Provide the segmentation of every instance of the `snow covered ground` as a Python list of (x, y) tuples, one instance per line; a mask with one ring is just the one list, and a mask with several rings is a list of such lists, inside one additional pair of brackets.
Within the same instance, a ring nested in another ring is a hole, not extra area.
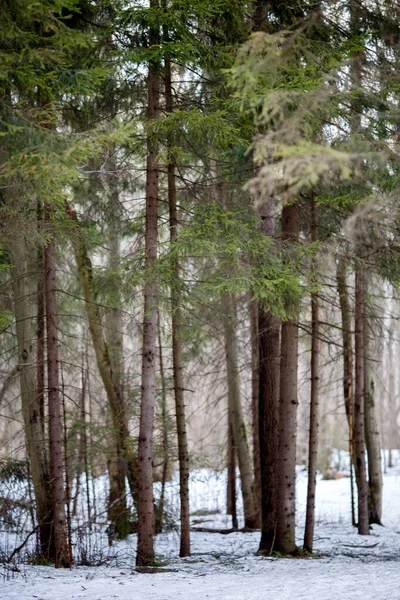
[[(165, 571), (151, 574), (134, 572), (136, 536), (130, 536), (127, 541), (115, 543), (111, 549), (107, 548), (106, 537), (94, 533), (91, 550), (104, 558), (104, 565), (96, 567), (81, 567), (65, 570), (21, 564), (3, 569), (0, 579), (0, 598), (6, 600), (110, 600), (114, 598), (121, 600), (204, 600), (266, 600), (272, 596), (275, 600), (357, 600), (400, 600), (400, 464), (384, 475), (384, 527), (374, 526), (369, 536), (359, 536), (350, 523), (350, 483), (348, 478), (318, 482), (316, 504), (317, 519), (315, 549), (320, 555), (315, 558), (263, 558), (255, 556), (260, 533), (234, 533), (227, 535), (199, 532), (192, 532), (192, 557), (184, 559), (177, 558), (179, 543), (177, 530), (157, 536), (156, 551)], [(197, 471), (192, 474), (192, 510), (198, 513), (223, 509), (225, 501), (225, 476), (204, 471)], [(302, 542), (307, 477), (299, 470), (297, 487), (298, 495), (298, 543)], [(208, 527), (230, 527), (229, 517), (221, 513), (214, 515), (192, 516), (193, 525)], [(176, 486), (172, 485), (169, 492), (170, 505), (176, 503)]]

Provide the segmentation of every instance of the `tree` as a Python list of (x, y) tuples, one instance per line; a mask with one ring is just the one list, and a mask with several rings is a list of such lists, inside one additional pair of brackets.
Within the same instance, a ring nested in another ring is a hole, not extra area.
[[(138, 476), (139, 490), (138, 513), (138, 541), (136, 563), (139, 566), (151, 565), (154, 561), (153, 537), (154, 531), (153, 468), (153, 432), (155, 401), (155, 370), (157, 311), (156, 309), (157, 291), (155, 266), (157, 258), (158, 228), (158, 189), (159, 167), (155, 142), (149, 136), (146, 169), (146, 214), (145, 237), (145, 258), (146, 278), (144, 294), (143, 345), (142, 368), (142, 386), (140, 424), (138, 454)], [(148, 73), (148, 94), (147, 117), (149, 121), (159, 118), (160, 86), (160, 70), (158, 60), (149, 60)], [(150, 46), (154, 48), (159, 44), (159, 35), (157, 17), (153, 15), (154, 20), (151, 24), (149, 38)], [(158, 0), (150, 0), (150, 9), (155, 13), (159, 7)]]

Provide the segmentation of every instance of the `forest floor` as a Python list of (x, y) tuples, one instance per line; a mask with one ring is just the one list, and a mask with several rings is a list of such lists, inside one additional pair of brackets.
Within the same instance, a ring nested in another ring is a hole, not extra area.
[[(94, 533), (86, 550), (89, 556), (97, 557), (100, 566), (81, 566), (68, 570), (19, 563), (3, 567), (0, 598), (6, 600), (112, 600), (170, 600), (179, 598), (191, 600), (265, 600), (269, 598), (276, 600), (308, 600), (313, 597), (317, 600), (400, 600), (400, 468), (400, 464), (384, 475), (384, 491), (383, 526), (373, 526), (369, 536), (359, 536), (351, 525), (350, 510), (350, 479), (318, 480), (316, 502), (315, 557), (292, 558), (260, 557), (256, 556), (260, 532), (222, 534), (197, 531), (192, 533), (192, 556), (184, 559), (177, 558), (179, 543), (178, 532), (173, 529), (156, 537), (156, 551), (161, 567), (157, 573), (139, 573), (134, 570), (136, 536), (132, 535), (126, 541), (114, 543), (109, 549), (104, 534)], [(191, 518), (193, 527), (216, 528), (230, 527), (230, 518), (223, 514), (207, 514), (221, 509), (224, 503), (225, 479), (221, 474), (214, 474), (208, 471), (196, 471), (192, 479), (192, 505), (197, 514)], [(298, 496), (298, 544), (302, 543), (307, 475), (299, 470), (297, 486)]]

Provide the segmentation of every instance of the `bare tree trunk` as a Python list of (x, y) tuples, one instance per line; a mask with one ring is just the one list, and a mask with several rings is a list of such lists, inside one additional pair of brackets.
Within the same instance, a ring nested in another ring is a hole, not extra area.
[[(47, 335), (47, 367), (49, 415), (50, 465), (50, 471), (52, 487), (54, 523), (55, 557), (55, 567), (68, 568), (72, 563), (72, 555), (71, 548), (68, 543), (65, 509), (64, 472), (62, 444), (62, 428), (60, 410), (59, 376), (58, 341), (58, 319), (56, 303), (56, 281), (55, 248), (54, 236), (51, 231), (51, 237), (44, 254), (45, 274), (46, 331)], [(46, 213), (46, 221), (51, 225), (49, 212)]]
[[(279, 396), (280, 364), (280, 320), (269, 310), (259, 303), (258, 312), (259, 350), (259, 393), (258, 408), (259, 430), (261, 497), (261, 538), (258, 553), (263, 554), (271, 554), (274, 548), (276, 536), (277, 522), (278, 493), (278, 450)], [(260, 209), (261, 231), (266, 235), (273, 238), (276, 232), (276, 201), (274, 197), (268, 197)]]
[[(279, 417), (279, 450), (278, 467), (279, 485), (278, 521), (276, 536), (276, 551), (284, 553), (292, 553), (296, 550), (295, 537), (295, 525), (296, 471), (296, 448), (298, 392), (298, 323), (297, 318), (293, 317), (282, 323), (281, 334), (280, 398)], [(283, 243), (288, 242), (288, 250), (292, 243), (298, 241), (299, 229), (299, 209), (297, 204), (286, 204), (282, 211), (282, 237)]]
[(228, 410), (228, 442), (227, 446), (228, 450), (228, 464), (227, 468), (228, 472), (227, 489), (227, 514), (232, 516), (232, 528), (238, 529), (237, 507), (236, 498), (236, 449), (234, 443), (230, 414)]
[(61, 364), (61, 395), (63, 419), (63, 445), (65, 468), (65, 499), (66, 507), (67, 529), (68, 545), (72, 553), (72, 536), (71, 521), (70, 496), (71, 492), (70, 487), (70, 476), (68, 452), (68, 440), (67, 417), (65, 398), (65, 389), (63, 369)]
[[(81, 398), (80, 407), (79, 430), (79, 438), (78, 461), (76, 468), (76, 488), (73, 500), (72, 516), (76, 518), (77, 512), (77, 504), (79, 496), (82, 472), (86, 472), (87, 458), (87, 446), (86, 423), (86, 410), (85, 401), (86, 383), (85, 370), (84, 355), (82, 352), (81, 381)], [(89, 528), (91, 523), (90, 510), (88, 514)]]
[[(153, 466), (153, 427), (154, 423), (156, 364), (157, 311), (156, 307), (157, 295), (157, 290), (155, 269), (157, 257), (158, 227), (158, 184), (159, 168), (157, 156), (157, 145), (149, 138), (147, 145), (148, 150), (146, 172), (146, 216), (145, 239), (145, 265), (147, 274), (144, 292), (143, 350), (142, 363), (142, 384), (139, 441), (138, 456), (139, 493), (138, 512), (138, 539), (136, 561), (137, 566), (153, 565), (154, 560), (154, 547), (153, 543), (154, 525)], [(148, 105), (147, 116), (149, 120), (157, 119), (159, 115), (160, 87), (158, 65), (156, 61), (150, 61), (148, 79)], [(158, 26), (153, 25), (150, 32), (150, 46), (156, 46), (159, 41)], [(159, 8), (159, 0), (150, 0), (150, 8), (155, 11)]]
[[(45, 418), (45, 412), (44, 408), (45, 402), (45, 302), (44, 279), (44, 256), (42, 246), (39, 241), (38, 256), (38, 269), (39, 271), (37, 289), (37, 344), (36, 348), (37, 374), (37, 393), (39, 408), (39, 412), (44, 436), (45, 426), (44, 420)], [(40, 202), (38, 201), (37, 214), (39, 234), (41, 232), (41, 228), (43, 217), (43, 210)]]
[(222, 298), (224, 317), (225, 347), (227, 372), (228, 394), (228, 407), (232, 429), (234, 444), (236, 446), (241, 483), (245, 523), (245, 527), (253, 529), (257, 527), (257, 516), (255, 506), (254, 481), (252, 474), (251, 463), (247, 441), (246, 429), (241, 402), (240, 393), (240, 383), (237, 354), (236, 323), (236, 309), (233, 297), (230, 293), (225, 293)]
[(364, 383), (364, 326), (365, 322), (364, 311), (365, 298), (364, 293), (364, 275), (361, 267), (357, 265), (355, 277), (355, 404), (354, 437), (356, 468), (356, 479), (358, 491), (358, 532), (362, 535), (369, 535), (368, 496), (368, 485), (366, 475), (365, 446), (364, 413), (364, 396), (365, 392)]
[(165, 498), (165, 492), (166, 484), (169, 472), (169, 444), (167, 408), (167, 393), (165, 375), (161, 327), (160, 318), (160, 314), (158, 314), (158, 337), (159, 359), (159, 364), (161, 384), (161, 412), (162, 434), (163, 463), (162, 470), (160, 498), (156, 513), (156, 531), (162, 531), (163, 527), (164, 508)]
[(261, 526), (261, 476), (259, 422), (258, 412), (259, 394), (259, 341), (258, 318), (258, 301), (250, 299), (249, 309), (251, 328), (251, 362), (252, 384), (252, 426), (253, 448), (253, 463), (254, 477), (256, 496), (256, 506), (258, 522), (258, 526)]
[[(319, 356), (320, 352), (319, 329), (319, 302), (317, 293), (311, 293), (311, 389), (310, 412), (309, 446), (308, 459), (308, 481), (306, 518), (304, 540), (304, 548), (312, 553), (313, 547), (314, 528), (315, 520), (315, 496), (317, 467), (318, 447), (319, 411)], [(312, 199), (311, 211), (312, 213), (312, 230), (311, 235), (313, 243), (318, 240), (315, 199)], [(318, 266), (316, 260), (313, 261), (314, 279), (317, 275), (316, 272)]]
[(341, 314), (342, 328), (343, 360), (343, 387), (345, 407), (349, 430), (349, 451), (351, 476), (350, 480), (351, 486), (351, 503), (352, 525), (356, 526), (353, 480), (353, 466), (355, 466), (354, 439), (353, 441), (354, 425), (354, 408), (353, 385), (353, 355), (351, 325), (350, 308), (348, 290), (346, 280), (346, 265), (344, 259), (339, 259), (337, 266), (337, 271), (336, 275)]
[(38, 400), (35, 366), (35, 329), (36, 319), (34, 298), (37, 292), (36, 281), (34, 275), (34, 265), (28, 258), (30, 253), (23, 235), (16, 235), (9, 242), (13, 262), (12, 275), (12, 281), (18, 350), (20, 390), (27, 451), (31, 465), (31, 472), (35, 497), (37, 518), (39, 526), (40, 549), (41, 555), (51, 560), (55, 558), (54, 538), (52, 529), (53, 525), (53, 513), (49, 469), (44, 433), (40, 416), (40, 404)]
[(365, 314), (364, 321), (364, 397), (365, 437), (368, 460), (368, 489), (369, 523), (381, 524), (382, 510), (382, 490), (383, 484), (382, 477), (380, 440), (375, 403), (375, 388), (372, 370), (371, 332), (368, 327), (368, 320)]
[[(182, 336), (179, 281), (180, 275), (179, 262), (173, 258), (172, 271), (171, 299), (172, 315), (172, 343), (174, 386), (175, 403), (177, 427), (180, 487), (180, 520), (181, 526), (180, 557), (190, 556), (190, 519), (189, 496), (189, 458), (184, 397), (182, 346)], [(172, 245), (177, 241), (178, 222), (176, 192), (175, 166), (173, 156), (170, 156), (167, 168), (168, 172), (168, 191), (170, 239)], [(166, 106), (168, 112), (172, 112), (173, 108), (171, 65), (170, 59), (166, 56), (165, 63), (165, 84)], [(173, 145), (172, 138), (169, 145)]]

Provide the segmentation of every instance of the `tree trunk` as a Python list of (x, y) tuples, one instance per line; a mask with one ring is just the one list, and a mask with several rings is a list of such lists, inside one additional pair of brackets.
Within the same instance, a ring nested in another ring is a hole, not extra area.
[(163, 345), (160, 318), (160, 314), (158, 312), (158, 338), (159, 360), (159, 365), (161, 384), (161, 414), (162, 436), (162, 443), (163, 459), (161, 483), (161, 490), (159, 504), (156, 513), (156, 531), (162, 531), (163, 527), (165, 496), (166, 483), (169, 475), (169, 445), (168, 422), (167, 397), (167, 393), (165, 373), (163, 351)]
[[(143, 350), (142, 361), (142, 382), (141, 405), (138, 458), (139, 492), (138, 513), (138, 539), (136, 561), (137, 566), (153, 565), (154, 560), (154, 548), (153, 544), (154, 522), (153, 473), (153, 433), (155, 400), (157, 316), (156, 304), (157, 296), (157, 290), (155, 269), (157, 257), (158, 227), (158, 183), (159, 169), (156, 144), (149, 138), (147, 143), (146, 192), (145, 258), (146, 278), (144, 293)], [(156, 61), (149, 61), (148, 88), (148, 105), (147, 116), (149, 121), (159, 118), (160, 89), (158, 65)], [(159, 44), (158, 26), (152, 25), (150, 35), (150, 45), (155, 46)], [(159, 7), (159, 0), (150, 0), (150, 8), (155, 12)]]
[(228, 390), (228, 407), (234, 442), (237, 452), (239, 470), (240, 474), (244, 513), (245, 527), (253, 529), (257, 527), (257, 515), (255, 506), (254, 483), (252, 474), (251, 463), (246, 433), (246, 428), (242, 408), (240, 394), (240, 383), (237, 354), (236, 323), (236, 309), (233, 297), (228, 293), (224, 293), (222, 301), (223, 305), (224, 319), (225, 346)]
[[(179, 262), (173, 258), (172, 265), (171, 306), (172, 310), (172, 344), (174, 389), (177, 429), (180, 485), (180, 520), (181, 524), (180, 557), (190, 556), (190, 519), (189, 496), (189, 457), (187, 437), (184, 396), (182, 347), (182, 336), (179, 281), (180, 275)], [(168, 191), (170, 239), (172, 245), (176, 242), (178, 225), (176, 193), (175, 165), (173, 156), (169, 156), (168, 169)], [(165, 63), (165, 83), (166, 107), (168, 112), (172, 112), (173, 106), (171, 71), (171, 60), (166, 56)], [(171, 138), (169, 142), (170, 147), (174, 144)]]
[[(44, 259), (43, 248), (39, 241), (38, 256), (38, 272), (39, 270), (37, 289), (37, 336), (36, 357), (37, 379), (37, 400), (39, 407), (39, 412), (44, 436), (45, 426), (44, 420), (45, 416), (45, 412), (44, 408), (45, 404), (45, 302), (44, 279)], [(41, 229), (43, 217), (42, 205), (38, 201), (37, 214), (39, 235), (41, 233)]]
[(228, 412), (228, 442), (227, 446), (228, 450), (228, 461), (227, 469), (228, 473), (227, 484), (227, 514), (232, 516), (232, 526), (234, 529), (238, 529), (236, 494), (236, 449), (234, 444), (231, 420), (229, 410)]
[[(350, 307), (346, 277), (346, 265), (344, 259), (339, 259), (337, 266), (337, 271), (336, 275), (341, 314), (342, 328), (343, 360), (343, 383), (344, 401), (349, 430), (349, 451), (351, 475), (355, 464), (354, 442), (353, 438), (354, 424), (354, 408), (353, 385), (353, 355), (351, 325)], [(356, 525), (354, 496), (353, 483), (353, 476), (351, 476), (351, 503), (352, 525)]]
[[(298, 323), (297, 318), (290, 318), (282, 324), (281, 333), (280, 399), (279, 416), (279, 452), (278, 465), (279, 487), (278, 520), (276, 536), (276, 551), (283, 553), (292, 553), (296, 550), (295, 537), (295, 525), (296, 471), (296, 449), (298, 390)], [(297, 204), (286, 204), (282, 211), (282, 243), (288, 242), (288, 250), (290, 253), (290, 245), (298, 240), (299, 230), (299, 209)]]
[[(258, 405), (261, 495), (261, 538), (258, 553), (270, 555), (273, 551), (276, 537), (278, 496), (278, 445), (279, 401), (280, 357), (280, 320), (259, 302), (258, 311), (259, 353), (259, 394)], [(260, 208), (261, 230), (265, 235), (274, 238), (276, 231), (276, 201), (274, 197), (268, 197)]]
[[(320, 352), (319, 329), (319, 302), (317, 293), (311, 293), (311, 388), (310, 411), (309, 445), (308, 462), (308, 476), (307, 505), (305, 529), (304, 540), (304, 548), (308, 551), (312, 552), (313, 548), (314, 526), (315, 522), (315, 496), (317, 467), (318, 447), (319, 411), (319, 356)], [(318, 240), (315, 199), (312, 199), (311, 211), (312, 213), (312, 230), (311, 235), (313, 243)], [(314, 279), (317, 275), (316, 271), (318, 267), (316, 259), (313, 261)]]
[(356, 475), (356, 479), (358, 491), (358, 532), (362, 535), (369, 535), (368, 496), (368, 485), (366, 475), (365, 446), (364, 413), (364, 395), (365, 393), (364, 382), (364, 310), (365, 299), (364, 294), (364, 275), (361, 267), (357, 265), (355, 277), (355, 401), (354, 436)]
[(29, 260), (30, 250), (27, 246), (24, 238), (21, 234), (8, 241), (13, 261), (12, 280), (18, 351), (20, 388), (27, 452), (29, 457), (36, 505), (36, 511), (39, 528), (40, 550), (42, 556), (51, 560), (55, 560), (55, 552), (53, 530), (53, 515), (49, 469), (44, 433), (40, 416), (40, 405), (38, 400), (35, 367), (35, 326), (36, 322), (35, 305), (32, 301), (37, 291), (36, 283), (34, 275), (35, 265)]
[(259, 396), (259, 341), (258, 318), (258, 301), (250, 299), (249, 309), (251, 328), (251, 353), (252, 393), (252, 425), (253, 447), (253, 464), (256, 499), (256, 505), (258, 522), (258, 526), (261, 526), (261, 480), (260, 445), (258, 408)]
[[(44, 251), (45, 277), (46, 331), (47, 335), (47, 369), (48, 387), (49, 419), (50, 463), (50, 473), (52, 486), (54, 525), (55, 557), (55, 567), (68, 568), (72, 563), (72, 553), (68, 542), (65, 509), (64, 473), (62, 443), (62, 427), (60, 411), (59, 376), (58, 341), (58, 319), (56, 303), (56, 276), (54, 236), (51, 232), (51, 239)], [(46, 213), (46, 221), (51, 225), (49, 212)]]
[(368, 460), (368, 488), (369, 524), (381, 524), (382, 510), (382, 488), (383, 484), (382, 477), (380, 440), (378, 424), (376, 413), (375, 398), (375, 388), (372, 369), (371, 332), (368, 327), (368, 320), (365, 315), (364, 320), (364, 397), (365, 437)]

